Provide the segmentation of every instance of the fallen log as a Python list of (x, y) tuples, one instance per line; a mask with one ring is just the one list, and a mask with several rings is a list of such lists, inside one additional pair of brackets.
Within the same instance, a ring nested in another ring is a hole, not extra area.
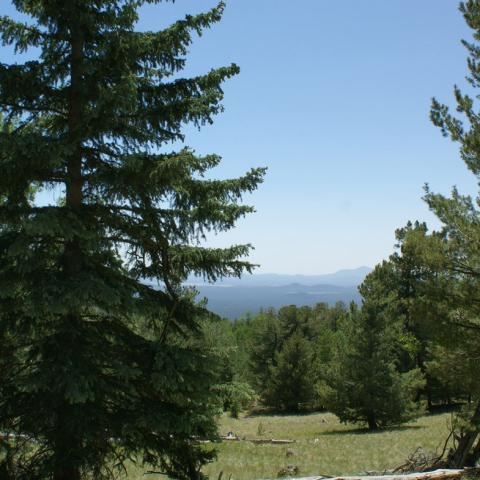
[(272, 439), (244, 438), (246, 437), (241, 438), (235, 435), (228, 434), (230, 435), (225, 435), (219, 437), (223, 441), (245, 441), (250, 442), (256, 444), (277, 444), (282, 445), (287, 444), (291, 444), (296, 442), (295, 440), (287, 439)]
[(291, 444), (296, 442), (295, 440), (285, 439), (246, 439), (246, 441), (249, 441), (256, 444)]
[(465, 470), (461, 469), (440, 469), (428, 472), (418, 472), (407, 474), (374, 475), (365, 477), (365, 476), (336, 477), (335, 480), (366, 480), (364, 479), (373, 480), (450, 480), (459, 479), (465, 476)]
[(240, 437), (232, 435), (224, 435), (219, 438), (223, 441), (239, 441), (241, 440)]
[(464, 478), (468, 475), (478, 475), (480, 471), (478, 468), (469, 468), (465, 469), (442, 469), (426, 472), (418, 472), (406, 474), (373, 475), (366, 475), (330, 477), (322, 476), (316, 476), (296, 478), (291, 478), (288, 480), (323, 480), (328, 478), (328, 480), (456, 480)]

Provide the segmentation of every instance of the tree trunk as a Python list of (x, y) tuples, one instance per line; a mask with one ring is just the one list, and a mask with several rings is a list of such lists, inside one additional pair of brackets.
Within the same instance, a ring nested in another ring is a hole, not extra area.
[(367, 415), (367, 419), (368, 427), (369, 430), (376, 430), (378, 429), (378, 425), (376, 420), (375, 415), (373, 412), (369, 412)]
[(74, 468), (62, 468), (62, 469), (58, 474), (57, 470), (54, 475), (53, 480), (80, 480), (80, 475), (77, 468), (73, 467)]
[(54, 445), (54, 457), (53, 480), (80, 480), (79, 455), (79, 447), (80, 443), (75, 434), (75, 422), (72, 422), (72, 419), (75, 415), (74, 409), (71, 405), (64, 401), (62, 406), (58, 409), (57, 416), (57, 421)]
[(480, 459), (480, 437), (477, 441), (477, 443), (473, 449), (473, 450), (468, 460), (468, 466), (472, 466), (473, 467), (478, 464), (478, 462)]
[[(54, 473), (53, 476), (53, 480), (81, 480), (80, 472), (77, 466), (69, 466), (68, 463), (61, 461), (55, 463)], [(63, 459), (66, 460), (68, 459)]]
[[(459, 440), (457, 448), (448, 456), (447, 462), (449, 467), (456, 468), (460, 468), (466, 465), (470, 453), (479, 435), (478, 427), (477, 427), (480, 422), (480, 402), (478, 402), (471, 420), (472, 425), (474, 426), (474, 430), (463, 434)], [(477, 451), (478, 444), (475, 449)], [(480, 452), (478, 452), (479, 456)]]
[[(81, 26), (75, 13), (77, 8), (76, 1), (72, 0), (69, 4), (71, 38), (70, 39), (71, 57), (68, 120), (68, 141), (71, 147), (71, 152), (67, 160), (67, 166), (65, 182), (66, 195), (65, 202), (66, 208), (75, 214), (79, 215), (83, 202), (82, 151), (83, 142), (81, 130), (82, 120), (82, 100), (81, 86), (83, 76), (84, 39)], [(61, 405), (57, 412), (56, 438), (55, 443), (53, 480), (80, 480), (79, 446), (81, 445), (80, 432), (76, 431), (74, 418), (76, 414), (70, 402), (61, 398)], [(65, 242), (63, 258), (64, 276), (70, 280), (77, 278), (82, 269), (82, 248), (78, 237), (74, 234), (72, 238)], [(79, 312), (72, 310), (65, 319), (66, 327), (66, 336), (75, 337), (75, 331), (81, 319)], [(71, 357), (76, 355), (69, 346), (71, 342), (65, 337), (65, 347), (59, 354), (59, 359), (63, 358), (66, 362), (74, 364), (80, 360)]]

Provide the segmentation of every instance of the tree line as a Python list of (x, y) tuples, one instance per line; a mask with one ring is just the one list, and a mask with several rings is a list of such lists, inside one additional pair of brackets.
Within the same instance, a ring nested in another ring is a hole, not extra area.
[[(297, 411), (303, 408), (325, 407), (337, 414), (342, 421), (364, 423), (371, 429), (403, 422), (419, 414), (424, 408), (431, 409), (440, 404), (462, 403), (462, 407), (452, 426), (453, 444), (443, 462), (448, 466), (474, 465), (480, 458), (480, 385), (478, 381), (478, 366), (480, 357), (480, 198), (461, 194), (455, 186), (448, 197), (434, 192), (426, 185), (424, 200), (441, 225), (438, 230), (430, 230), (424, 222), (411, 222), (396, 231), (395, 251), (368, 275), (360, 287), (363, 300), (360, 306), (327, 308), (324, 304), (311, 308), (284, 307), (277, 312), (267, 311), (251, 319), (235, 323), (231, 328), (240, 351), (246, 351), (238, 365), (237, 375), (250, 383), (265, 404), (283, 410)], [(470, 0), (460, 4), (460, 11), (473, 33), (473, 41), (462, 41), (468, 52), (467, 59), (469, 92), (464, 94), (458, 87), (454, 87), (455, 115), (450, 107), (433, 98), (430, 118), (444, 136), (459, 144), (460, 157), (480, 184), (480, 119), (475, 92), (480, 86), (480, 1)]]
[[(295, 413), (326, 409), (336, 414), (342, 422), (358, 423), (372, 430), (399, 424), (446, 406), (460, 407), (451, 428), (456, 442), (445, 461), (448, 466), (474, 465), (480, 457), (480, 392), (477, 381), (480, 352), (478, 309), (478, 286), (472, 271), (466, 271), (468, 263), (477, 260), (451, 248), (459, 245), (443, 231), (430, 233), (424, 223), (410, 223), (396, 232), (396, 251), (373, 270), (359, 287), (363, 303), (347, 305), (340, 302), (333, 306), (321, 303), (313, 307), (289, 305), (276, 310), (268, 309), (235, 321), (222, 320), (217, 323), (214, 336), (225, 353), (223, 382), (237, 386), (238, 396), (232, 393), (224, 402), (224, 408), (237, 417), (239, 411), (257, 405), (278, 411)], [(436, 196), (436, 201), (454, 206), (449, 200)]]
[(277, 310), (267, 309), (257, 314), (231, 322), (227, 320), (220, 321), (216, 327), (214, 336), (225, 349), (225, 381), (237, 383), (245, 383), (263, 406), (281, 411), (293, 413), (318, 409), (327, 409), (335, 413), (345, 422), (364, 423), (371, 429), (400, 423), (429, 410), (444, 406), (471, 401), (474, 390), (470, 384), (476, 380), (472, 372), (459, 372), (452, 363), (450, 368), (446, 368), (446, 350), (451, 361), (454, 350), (442, 344), (438, 338), (435, 324), (426, 324), (420, 305), (411, 302), (411, 292), (404, 297), (406, 282), (411, 282), (410, 272), (402, 271), (405, 259), (398, 254), (376, 267), (360, 287), (363, 297), (363, 304), (359, 306), (353, 303), (348, 306), (340, 302), (331, 307), (323, 303), (310, 307), (285, 306)]

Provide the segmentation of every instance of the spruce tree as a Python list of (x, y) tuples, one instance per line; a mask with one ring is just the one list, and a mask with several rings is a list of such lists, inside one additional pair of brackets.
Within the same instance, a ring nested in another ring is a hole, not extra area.
[(341, 336), (335, 347), (334, 357), (330, 366), (324, 377), (325, 384), (322, 388), (326, 407), (339, 417), (340, 421), (365, 424), (372, 430), (401, 423), (413, 417), (418, 411), (413, 399), (418, 388), (422, 386), (421, 374), (417, 369), (401, 374), (396, 367), (395, 345), (399, 335), (398, 330), (400, 325), (387, 316), (385, 311), (378, 311), (378, 306), (366, 305), (360, 310), (353, 304), (349, 316), (339, 332)]
[[(252, 266), (242, 258), (249, 252), (248, 244), (222, 249), (205, 248), (200, 243), (207, 232), (226, 231), (253, 208), (239, 204), (242, 194), (256, 189), (264, 170), (255, 168), (239, 179), (203, 180), (204, 174), (221, 160), (216, 154), (201, 156), (186, 147), (170, 152), (166, 144), (183, 141), (182, 126), (189, 122), (200, 128), (222, 110), (222, 82), (240, 71), (236, 65), (218, 68), (191, 79), (180, 76), (192, 38), (221, 19), (224, 3), (203, 14), (189, 16), (158, 32), (135, 32), (139, 6), (157, 0), (12, 0), (16, 8), (32, 20), (23, 24), (6, 17), (0, 18), (0, 37), (20, 53), (32, 47), (39, 53), (37, 60), (0, 66), (0, 106), (7, 122), (15, 126), (0, 133), (0, 249), (0, 429), (17, 435), (1, 468), (14, 478), (66, 480), (113, 478), (112, 468), (132, 459), (176, 478), (200, 478), (200, 468), (210, 457), (197, 440), (215, 437), (214, 413), (210, 387), (215, 381), (215, 366), (198, 335), (198, 324), (205, 311), (181, 285), (191, 272), (211, 280), (227, 275), (239, 275)], [(51, 188), (62, 195), (58, 203), (40, 206), (30, 200), (31, 186), (45, 190)]]
[(281, 410), (292, 412), (297, 412), (303, 407), (311, 407), (314, 399), (314, 390), (315, 378), (313, 368), (314, 361), (313, 354), (313, 349), (311, 343), (299, 333), (293, 333), (283, 344), (281, 351), (276, 354), (276, 359), (275, 366), (271, 366), (270, 377), (267, 384), (267, 390), (265, 394), (266, 403)]
[(276, 355), (280, 349), (281, 341), (281, 328), (277, 317), (274, 311), (271, 309), (257, 315), (252, 322), (252, 329), (246, 347), (248, 351), (249, 381), (259, 395), (264, 399), (268, 391), (268, 387), (271, 376), (272, 368), (276, 366)]

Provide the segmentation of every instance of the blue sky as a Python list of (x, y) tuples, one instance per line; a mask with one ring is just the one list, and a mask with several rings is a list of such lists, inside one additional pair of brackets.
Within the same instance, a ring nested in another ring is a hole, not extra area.
[[(471, 37), (454, 0), (328, 0), (230, 0), (223, 20), (192, 45), (186, 75), (204, 72), (211, 68), (234, 62), (240, 65), (242, 74), (225, 84), (225, 112), (218, 117), (215, 124), (198, 131), (187, 127), (187, 144), (201, 153), (216, 152), (225, 159), (215, 174), (220, 177), (236, 176), (253, 166), (267, 166), (269, 170), (264, 184), (245, 200), (256, 206), (257, 212), (241, 221), (232, 232), (208, 239), (211, 246), (222, 246), (234, 243), (251, 243), (256, 247), (250, 259), (261, 265), (260, 272), (315, 274), (366, 265), (372, 266), (393, 252), (394, 230), (410, 220), (424, 220), (433, 226), (438, 225), (421, 199), (423, 183), (428, 182), (433, 191), (447, 193), (454, 184), (463, 192), (476, 193), (476, 182), (458, 157), (458, 147), (442, 137), (428, 119), (431, 96), (451, 103), (453, 84), (464, 85), (466, 52), (459, 41)], [(178, 0), (173, 4), (151, 5), (142, 9), (139, 29), (158, 30), (183, 15), (207, 9), (217, 2), (209, 0)], [(15, 14), (9, 0), (0, 0), (0, 14)], [(0, 54), (0, 61), (13, 62), (11, 51), (4, 48)]]

